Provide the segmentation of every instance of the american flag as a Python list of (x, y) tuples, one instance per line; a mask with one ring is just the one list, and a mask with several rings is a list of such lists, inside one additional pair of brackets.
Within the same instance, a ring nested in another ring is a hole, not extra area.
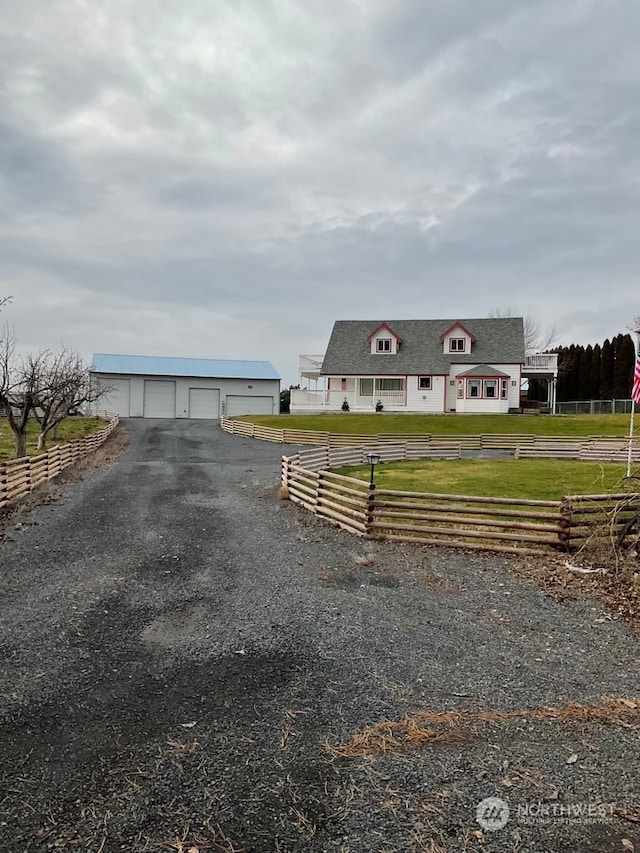
[(632, 398), (636, 403), (640, 405), (640, 354), (638, 354), (635, 365), (633, 388), (632, 389)]

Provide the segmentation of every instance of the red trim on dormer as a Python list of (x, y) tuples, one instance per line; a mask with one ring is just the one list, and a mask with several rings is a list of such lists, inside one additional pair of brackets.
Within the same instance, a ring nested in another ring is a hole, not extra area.
[(460, 321), (456, 321), (442, 333), (439, 340), (442, 343), (447, 335), (453, 330), (457, 328), (461, 329), (464, 333), (470, 337), (472, 343), (476, 343), (476, 339), (472, 332)]
[(384, 322), (376, 327), (365, 340), (368, 344), (373, 338), (380, 330), (385, 329), (395, 338), (398, 344), (402, 343), (402, 339), (400, 337), (392, 328), (388, 323)]

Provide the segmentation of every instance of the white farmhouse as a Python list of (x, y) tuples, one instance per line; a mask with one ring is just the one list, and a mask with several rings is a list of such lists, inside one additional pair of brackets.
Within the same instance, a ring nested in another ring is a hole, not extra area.
[(557, 355), (547, 354), (525, 357), (523, 318), (497, 318), (431, 320), (335, 321), (325, 356), (300, 356), (301, 377), (314, 382), (314, 387), (291, 393), (291, 413), (318, 411), (340, 411), (346, 401), (351, 411), (373, 411), (382, 407), (384, 411), (438, 413), (506, 413), (520, 406), (520, 388), (523, 379), (536, 377), (548, 379), (548, 408), (554, 409)]

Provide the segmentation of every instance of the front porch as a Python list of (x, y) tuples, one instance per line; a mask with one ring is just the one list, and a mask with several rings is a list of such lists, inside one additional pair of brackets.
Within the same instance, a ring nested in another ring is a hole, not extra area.
[(377, 388), (370, 393), (361, 393), (360, 378), (375, 380), (370, 377), (353, 378), (346, 383), (346, 387), (318, 389), (291, 390), (290, 410), (292, 414), (318, 413), (333, 411), (342, 411), (346, 400), (349, 411), (362, 412), (375, 412), (377, 403), (381, 401), (384, 411), (407, 411), (406, 397), (404, 389), (392, 390)]
[(351, 411), (364, 412), (375, 412), (378, 401), (382, 404), (383, 410), (394, 411), (407, 411), (407, 406), (405, 377), (376, 377), (366, 376), (326, 377), (321, 374), (324, 355), (299, 355), (299, 371), (302, 381), (307, 380), (307, 387), (299, 390), (291, 389), (290, 410), (292, 414), (319, 413), (331, 411), (342, 411), (345, 401)]

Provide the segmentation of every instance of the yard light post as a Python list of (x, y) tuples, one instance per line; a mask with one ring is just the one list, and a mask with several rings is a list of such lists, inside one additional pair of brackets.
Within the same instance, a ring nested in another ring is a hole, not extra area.
[(380, 459), (380, 455), (376, 453), (371, 452), (367, 454), (367, 461), (370, 466), (370, 487), (374, 486), (374, 472), (375, 466), (379, 463)]

